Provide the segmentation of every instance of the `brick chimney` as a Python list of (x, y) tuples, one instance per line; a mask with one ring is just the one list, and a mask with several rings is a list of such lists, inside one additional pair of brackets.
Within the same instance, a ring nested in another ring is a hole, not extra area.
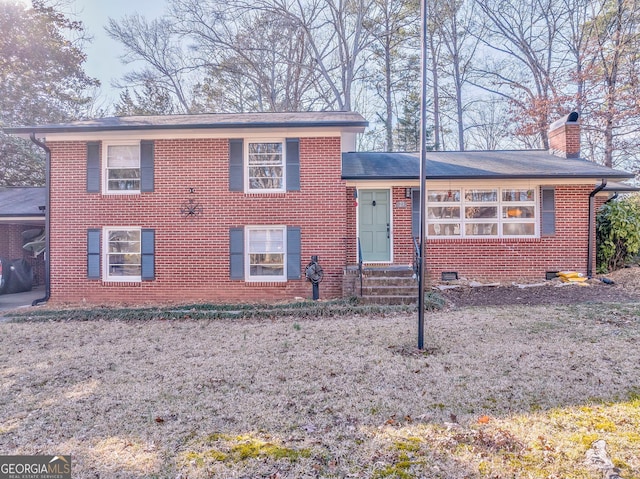
[(549, 140), (549, 153), (564, 158), (579, 158), (580, 154), (580, 134), (579, 113), (573, 112), (556, 121), (550, 125), (548, 136)]

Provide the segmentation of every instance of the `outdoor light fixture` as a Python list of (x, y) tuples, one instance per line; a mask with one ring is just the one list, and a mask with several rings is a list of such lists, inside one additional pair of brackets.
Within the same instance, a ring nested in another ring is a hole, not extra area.
[(412, 197), (412, 188), (406, 188), (405, 191), (405, 198), (407, 198), (408, 199)]

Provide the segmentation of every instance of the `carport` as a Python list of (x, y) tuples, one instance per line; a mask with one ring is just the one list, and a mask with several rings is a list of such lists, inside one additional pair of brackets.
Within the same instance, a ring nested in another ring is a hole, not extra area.
[[(17, 260), (23, 260), (29, 264), (33, 270), (33, 285), (37, 286), (45, 284), (45, 261), (43, 249), (40, 244), (45, 227), (45, 213), (44, 209), (46, 192), (44, 187), (0, 187), (0, 258), (10, 261)], [(23, 249), (26, 243), (29, 249)]]

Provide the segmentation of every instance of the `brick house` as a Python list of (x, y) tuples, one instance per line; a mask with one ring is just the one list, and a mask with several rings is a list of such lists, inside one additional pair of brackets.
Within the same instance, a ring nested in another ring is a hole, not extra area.
[[(50, 168), (50, 299), (57, 302), (274, 301), (310, 296), (311, 286), (305, 278), (305, 266), (316, 254), (325, 274), (320, 287), (322, 299), (353, 293), (353, 271), (360, 258), (369, 266), (409, 268), (413, 259), (419, 185), (418, 156), (410, 153), (355, 153), (356, 137), (368, 124), (357, 112), (304, 112), (109, 118), (63, 124), (6, 129), (9, 133), (46, 139)], [(555, 126), (552, 139), (555, 156), (546, 151), (474, 152), (435, 152), (430, 154), (427, 175), (428, 218), (427, 261), (429, 277), (436, 280), (444, 270), (478, 279), (542, 279), (546, 271), (570, 269), (586, 272), (589, 243), (589, 208), (604, 183), (633, 176), (579, 159), (579, 123), (570, 116)]]

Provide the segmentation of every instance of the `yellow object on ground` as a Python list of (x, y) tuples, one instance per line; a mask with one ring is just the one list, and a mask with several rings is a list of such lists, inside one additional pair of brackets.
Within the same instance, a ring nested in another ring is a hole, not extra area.
[(582, 283), (588, 280), (582, 273), (574, 271), (563, 271), (556, 273), (560, 280), (566, 283), (570, 282), (573, 283)]

